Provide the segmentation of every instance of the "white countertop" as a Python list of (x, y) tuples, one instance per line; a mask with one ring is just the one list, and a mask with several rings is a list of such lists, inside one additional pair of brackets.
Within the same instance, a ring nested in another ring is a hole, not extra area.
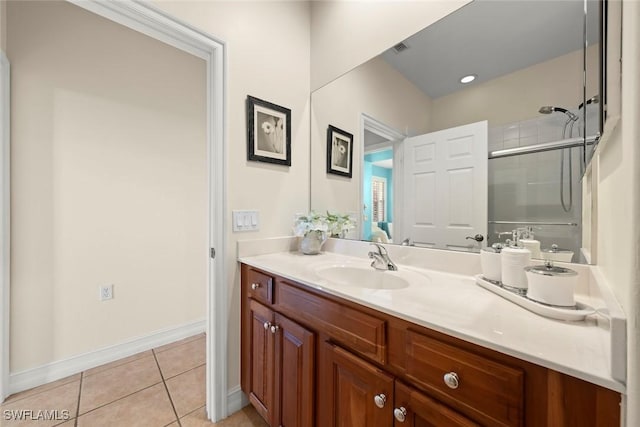
[[(507, 354), (590, 382), (620, 392), (625, 393), (625, 385), (610, 375), (610, 331), (596, 322), (595, 317), (579, 322), (567, 322), (548, 319), (528, 311), (478, 286), (473, 276), (449, 273), (397, 264), (399, 271), (405, 270), (420, 275), (424, 279), (414, 281), (409, 287), (390, 290), (379, 290), (336, 284), (323, 279), (315, 271), (323, 266), (338, 265), (369, 266), (370, 261), (363, 258), (327, 252), (314, 256), (303, 255), (298, 252), (278, 252), (254, 256), (240, 256), (239, 261), (246, 264), (403, 319), (469, 342)], [(596, 308), (597, 301), (576, 294), (577, 301), (587, 301)]]

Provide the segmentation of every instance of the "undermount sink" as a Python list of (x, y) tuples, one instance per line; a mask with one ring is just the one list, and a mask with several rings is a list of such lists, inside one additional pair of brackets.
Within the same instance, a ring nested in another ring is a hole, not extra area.
[(410, 271), (395, 271), (377, 270), (370, 267), (343, 265), (333, 265), (317, 268), (316, 272), (321, 278), (338, 285), (371, 289), (389, 290), (406, 288), (415, 280), (428, 280), (426, 277)]

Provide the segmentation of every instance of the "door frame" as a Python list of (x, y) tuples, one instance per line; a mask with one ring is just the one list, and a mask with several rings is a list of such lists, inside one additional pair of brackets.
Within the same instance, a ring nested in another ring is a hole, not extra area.
[[(226, 252), (225, 224), (226, 200), (226, 45), (223, 41), (171, 16), (146, 2), (135, 0), (116, 1), (104, 0), (66, 0), (77, 6), (205, 60), (206, 66), (206, 128), (208, 175), (208, 248), (203, 248), (203, 261), (208, 263), (207, 275), (206, 374), (206, 404), (208, 416), (214, 422), (227, 416), (228, 391), (227, 386), (227, 274), (224, 263)], [(0, 52), (0, 126), (2, 130), (0, 158), (0, 204), (2, 219), (2, 227), (0, 263), (2, 274), (0, 278), (0, 308), (2, 312), (2, 326), (0, 330), (0, 402), (10, 393), (10, 368), (9, 361), (10, 329), (9, 325), (10, 289), (10, 136), (9, 126), (10, 100), (9, 62), (4, 52)], [(210, 252), (210, 248), (215, 248), (217, 256)]]
[(10, 111), (10, 64), (5, 52), (0, 50), (0, 126), (1, 132), (0, 137), (1, 141), (0, 156), (0, 214), (1, 218), (0, 251), (0, 308), (1, 312), (0, 343), (1, 347), (0, 354), (0, 401), (4, 400), (9, 393), (9, 373), (10, 367), (9, 363), (10, 351), (9, 347), (10, 341), (9, 337), (10, 329), (10, 245)]
[(383, 149), (389, 147), (393, 148), (394, 154), (394, 165), (392, 174), (393, 180), (394, 204), (394, 218), (396, 217), (395, 208), (398, 199), (395, 198), (398, 192), (396, 191), (401, 184), (396, 178), (396, 168), (400, 165), (395, 165), (398, 160), (397, 153), (397, 144), (403, 140), (406, 136), (399, 131), (385, 124), (367, 113), (361, 113), (360, 122), (360, 131), (358, 144), (360, 156), (359, 160), (360, 164), (358, 182), (359, 189), (358, 222), (360, 228), (359, 239), (363, 240), (365, 231), (362, 225), (364, 224), (363, 217), (364, 213), (364, 184), (363, 186), (365, 146), (364, 142), (366, 130), (387, 139), (389, 142), (385, 142), (375, 145), (376, 149)]

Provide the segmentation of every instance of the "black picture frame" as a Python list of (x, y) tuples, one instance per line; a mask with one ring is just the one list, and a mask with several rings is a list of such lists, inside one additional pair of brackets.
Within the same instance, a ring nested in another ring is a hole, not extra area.
[(251, 96), (247, 96), (246, 104), (247, 126), (247, 160), (291, 166), (291, 109)]
[(327, 173), (348, 177), (352, 178), (353, 152), (353, 135), (350, 133), (329, 124), (327, 131), (327, 150), (326, 163)]

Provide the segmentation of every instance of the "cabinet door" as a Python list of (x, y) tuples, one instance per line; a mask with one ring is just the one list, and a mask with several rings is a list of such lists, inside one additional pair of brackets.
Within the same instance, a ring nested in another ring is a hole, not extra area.
[(274, 401), (274, 339), (275, 335), (270, 331), (273, 324), (273, 311), (250, 299), (249, 306), (250, 322), (248, 323), (249, 333), (250, 359), (248, 377), (249, 381), (247, 393), (250, 401), (263, 418), (272, 424)]
[(310, 427), (314, 425), (315, 385), (314, 381), (315, 359), (315, 338), (313, 333), (281, 315), (275, 314), (276, 330), (275, 344), (276, 378), (277, 378), (275, 395), (278, 402), (274, 412), (274, 426), (291, 427)]
[(320, 374), (322, 383), (320, 390), (323, 402), (319, 418), (321, 426), (344, 427), (391, 427), (393, 422), (393, 377), (369, 363), (331, 343), (325, 342), (323, 351), (326, 362), (323, 362), (323, 370)]
[(394, 409), (395, 427), (440, 427), (444, 426), (451, 427), (478, 427), (479, 425), (460, 414), (428, 397), (424, 394), (401, 383), (396, 382), (395, 389), (395, 407)]

